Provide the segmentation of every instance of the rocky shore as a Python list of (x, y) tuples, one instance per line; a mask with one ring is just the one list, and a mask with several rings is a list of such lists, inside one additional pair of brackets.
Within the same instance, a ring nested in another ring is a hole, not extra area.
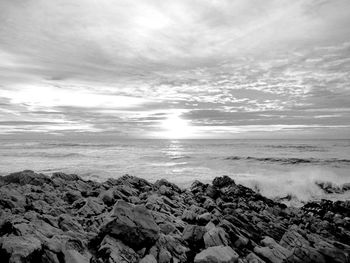
[(216, 263), (247, 262), (251, 263), (268, 262), (274, 263), (285, 262), (350, 262), (350, 201), (330, 201), (310, 202), (300, 208), (293, 208), (267, 198), (242, 185), (237, 185), (229, 176), (216, 177), (211, 184), (204, 184), (196, 180), (189, 189), (183, 189), (163, 179), (152, 184), (143, 179), (126, 175), (118, 179), (110, 179), (102, 183), (84, 180), (76, 175), (55, 173), (50, 177), (30, 171), (25, 171), (0, 177), (0, 262), (59, 263), (127, 263), (174, 263), (179, 262)]

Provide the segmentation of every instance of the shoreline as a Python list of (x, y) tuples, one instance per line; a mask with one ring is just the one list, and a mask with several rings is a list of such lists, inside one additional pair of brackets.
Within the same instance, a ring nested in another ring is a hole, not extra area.
[(349, 262), (350, 254), (350, 201), (330, 201), (308, 202), (302, 208), (289, 207), (281, 203), (267, 198), (242, 185), (238, 185), (229, 176), (216, 177), (211, 184), (204, 184), (196, 180), (189, 189), (183, 189), (163, 179), (150, 183), (143, 179), (126, 175), (116, 179), (109, 179), (104, 182), (85, 180), (74, 174), (54, 173), (51, 177), (28, 170), (0, 177), (0, 258), (8, 262), (50, 262), (59, 263), (72, 262), (76, 263), (121, 262), (198, 262), (286, 262)]

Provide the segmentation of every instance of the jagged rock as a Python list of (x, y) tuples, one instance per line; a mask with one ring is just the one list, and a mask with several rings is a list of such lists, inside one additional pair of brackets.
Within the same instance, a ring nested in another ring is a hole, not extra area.
[(127, 246), (120, 241), (113, 238), (107, 235), (106, 235), (102, 241), (99, 248), (98, 252), (98, 256), (103, 259), (103, 262), (130, 263), (135, 263), (139, 261), (139, 257), (137, 253), (131, 248)]
[(158, 263), (154, 256), (152, 255), (146, 255), (145, 257), (141, 259), (139, 263)]
[(5, 260), (8, 258), (8, 262), (14, 263), (29, 262), (36, 262), (39, 258), (42, 247), (41, 241), (33, 236), (18, 236), (10, 235), (8, 236), (2, 236), (0, 239), (0, 250), (3, 252), (0, 252), (1, 257)]
[(203, 237), (205, 245), (206, 248), (210, 247), (219, 246), (225, 246), (229, 245), (228, 238), (227, 240), (228, 236), (227, 233), (220, 227), (213, 227), (205, 233)]
[(216, 177), (213, 181), (212, 183), (214, 187), (220, 188), (232, 185), (236, 185), (235, 184), (234, 180), (230, 178), (231, 177), (224, 175), (226, 176), (220, 177)]
[(207, 212), (203, 214), (202, 214), (197, 217), (197, 220), (199, 224), (206, 225), (212, 218), (212, 217), (211, 213)]
[(112, 206), (115, 202), (113, 190), (109, 190), (102, 192), (99, 196), (99, 197), (104, 203), (105, 204), (108, 206)]
[(194, 262), (197, 263), (234, 263), (238, 261), (239, 256), (231, 247), (227, 246), (218, 246), (214, 247), (210, 247), (202, 251), (198, 254), (195, 257)]
[(38, 186), (42, 185), (46, 183), (50, 183), (51, 179), (47, 176), (42, 174), (37, 174), (30, 170), (26, 170), (24, 171), (10, 174), (6, 176), (2, 177), (3, 182), (8, 184), (11, 183), (22, 185), (30, 184), (33, 185), (38, 185)]
[(270, 261), (272, 263), (281, 263), (285, 262), (292, 257), (293, 253), (289, 250), (281, 246), (273, 239), (269, 237), (265, 237), (261, 242), (264, 247), (258, 247), (258, 246), (254, 248), (254, 252), (259, 256)]
[(104, 234), (108, 234), (114, 236), (122, 241), (127, 245), (138, 250), (144, 247), (150, 247), (156, 242), (159, 237), (159, 228), (156, 224), (150, 212), (143, 206), (138, 205), (134, 206), (124, 201), (119, 200), (115, 205), (112, 212), (111, 219), (102, 227), (101, 232)]
[(250, 263), (265, 263), (265, 261), (260, 258), (255, 254), (252, 252), (250, 253), (246, 256), (246, 258), (247, 262)]
[(53, 173), (52, 178), (52, 179), (56, 179), (57, 178), (61, 179), (65, 181), (76, 181), (81, 179), (78, 175), (74, 174), (67, 174), (60, 172), (55, 172), (57, 173)]
[(94, 197), (89, 197), (84, 200), (85, 204), (77, 211), (79, 215), (86, 217), (86, 218), (89, 217), (93, 216), (98, 215), (104, 212), (105, 208), (105, 206), (103, 202), (99, 199)]
[(84, 231), (80, 223), (78, 222), (72, 217), (66, 214), (61, 214), (58, 220), (58, 227), (64, 231), (80, 232)]
[(65, 263), (88, 263), (90, 262), (90, 258), (88, 257), (86, 257), (80, 253), (78, 251), (69, 249), (69, 250), (64, 251), (64, 259)]
[(315, 249), (311, 247), (309, 241), (307, 240), (300, 234), (295, 230), (288, 230), (283, 236), (280, 242), (280, 245), (286, 248), (291, 251), (292, 251), (293, 257), (293, 261), (298, 262), (316, 262), (321, 263), (326, 262), (326, 261), (323, 255), (321, 254)]
[(64, 200), (70, 204), (72, 204), (76, 201), (80, 199), (82, 196), (80, 192), (75, 190), (68, 190), (70, 191), (66, 192), (63, 198), (63, 200)]
[(187, 260), (187, 256), (186, 254), (189, 250), (185, 245), (183, 240), (178, 237), (169, 235), (165, 235), (161, 234), (159, 238), (155, 244), (151, 249), (152, 252), (153, 250), (153, 254), (158, 260), (159, 261), (160, 260), (161, 252), (166, 253), (162, 256), (164, 260), (168, 258), (169, 257), (165, 255), (171, 255), (171, 258), (172, 262), (179, 262), (183, 263), (188, 262)]

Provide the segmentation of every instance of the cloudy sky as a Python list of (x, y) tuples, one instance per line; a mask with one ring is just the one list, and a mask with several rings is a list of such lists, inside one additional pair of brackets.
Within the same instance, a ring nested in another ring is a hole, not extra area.
[(142, 0), (0, 0), (0, 137), (33, 136), (95, 136), (165, 138), (350, 138), (350, 1), (346, 0), (263, 0)]

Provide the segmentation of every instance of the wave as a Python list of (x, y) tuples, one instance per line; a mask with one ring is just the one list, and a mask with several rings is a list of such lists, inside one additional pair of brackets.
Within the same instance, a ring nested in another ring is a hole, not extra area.
[(229, 156), (231, 157), (226, 157), (225, 160), (231, 160), (233, 161), (244, 160), (262, 162), (273, 163), (277, 163), (285, 165), (304, 164), (311, 164), (326, 165), (335, 164), (346, 165), (350, 165), (350, 159), (345, 159), (331, 158), (327, 159), (309, 158), (292, 158), (264, 157), (255, 157), (247, 156), (249, 157), (235, 156)]
[(3, 154), (0, 156), (11, 157), (34, 157), (53, 158), (66, 158), (81, 157), (85, 157), (86, 155), (78, 153), (58, 153), (40, 152), (22, 152), (18, 153), (13, 153)]
[(326, 150), (323, 148), (321, 148), (317, 146), (307, 145), (291, 145), (287, 144), (289, 145), (267, 145), (263, 147), (278, 149), (291, 149), (300, 151), (315, 152), (323, 152)]
[(265, 196), (282, 202), (290, 206), (301, 206), (307, 202), (316, 200), (327, 199), (335, 201), (338, 200), (350, 200), (350, 187), (349, 178), (335, 174), (333, 171), (326, 169), (310, 167), (300, 167), (287, 172), (272, 172), (269, 174), (245, 174), (245, 176), (233, 177), (237, 182), (251, 188)]
[(185, 159), (189, 159), (192, 157), (185, 155), (178, 155), (180, 156), (174, 156), (169, 158), (172, 160), (178, 160)]

